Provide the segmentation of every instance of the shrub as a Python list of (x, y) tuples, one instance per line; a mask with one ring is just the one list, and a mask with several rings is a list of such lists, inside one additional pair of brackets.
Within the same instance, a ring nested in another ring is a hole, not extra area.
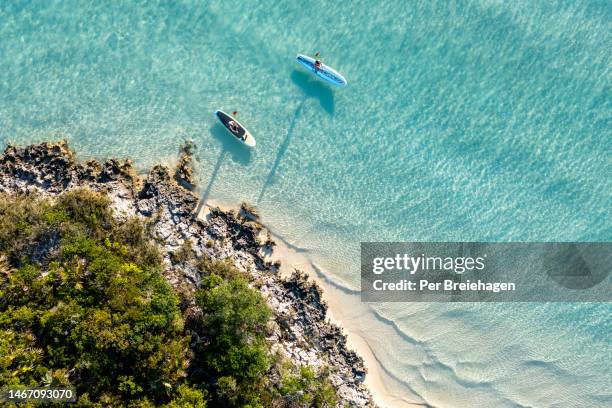
[(231, 261), (227, 259), (220, 261), (215, 261), (205, 257), (198, 261), (197, 266), (201, 273), (205, 276), (216, 275), (226, 280), (231, 280), (237, 278), (246, 278), (245, 274), (237, 269), (231, 262)]
[(192, 244), (190, 240), (185, 240), (179, 249), (172, 253), (173, 262), (181, 264), (184, 264), (189, 261), (195, 257), (195, 255)]
[[(0, 283), (0, 385), (44, 385), (52, 382), (75, 386), (85, 403), (122, 406), (124, 401), (139, 401), (146, 397), (155, 403), (171, 401), (174, 394), (179, 398), (187, 399), (187, 389), (180, 387), (185, 378), (189, 354), (188, 337), (185, 333), (177, 296), (159, 272), (161, 267), (156, 249), (144, 238), (142, 226), (133, 221), (118, 226), (112, 217), (107, 198), (100, 194), (86, 191), (75, 191), (62, 195), (55, 203), (36, 197), (1, 197), (0, 202), (0, 248), (11, 256), (28, 245), (46, 246), (42, 239), (49, 230), (55, 231), (61, 238), (58, 248), (46, 265), (31, 264), (27, 258), (17, 260), (16, 256), (2, 257)], [(18, 239), (9, 239), (16, 231)], [(138, 232), (135, 236), (127, 231)]]
[(336, 405), (338, 400), (335, 390), (329, 379), (329, 374), (326, 370), (322, 370), (318, 375), (311, 367), (306, 366), (302, 366), (297, 369), (288, 363), (283, 376), (282, 383), (279, 391), (281, 395), (291, 401), (298, 402), (300, 406), (323, 407), (332, 407)]
[(221, 376), (231, 376), (238, 379), (254, 379), (266, 372), (269, 367), (265, 337), (265, 332), (271, 313), (260, 294), (249, 287), (244, 279), (238, 278), (216, 284), (212, 283), (218, 275), (212, 274), (204, 284), (212, 286), (196, 292), (196, 301), (203, 313), (203, 325), (211, 341), (204, 351), (206, 362)]
[(203, 279), (202, 286), (196, 293), (196, 303), (203, 310), (200, 324), (208, 341), (199, 344), (195, 351), (198, 364), (206, 369), (216, 378), (216, 402), (228, 406), (260, 406), (261, 398), (270, 392), (265, 387), (265, 377), (270, 368), (270, 348), (265, 338), (267, 325), (272, 313), (260, 293), (249, 287), (246, 280), (239, 276), (239, 271), (230, 272), (231, 267), (223, 262), (211, 268), (221, 272), (229, 278), (225, 280), (214, 272)]

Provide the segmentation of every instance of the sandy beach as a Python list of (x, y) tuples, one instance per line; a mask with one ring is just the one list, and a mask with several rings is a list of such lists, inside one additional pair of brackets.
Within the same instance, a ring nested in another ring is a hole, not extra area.
[[(342, 328), (347, 336), (347, 342), (350, 348), (354, 350), (363, 358), (368, 371), (366, 376), (365, 383), (371, 392), (374, 400), (380, 407), (399, 408), (421, 407), (426, 405), (411, 400), (404, 396), (396, 394), (387, 389), (382, 368), (371, 348), (361, 333), (366, 330), (381, 323), (373, 318), (367, 309), (367, 305), (361, 303), (359, 297), (354, 294), (348, 294), (335, 287), (326, 278), (323, 273), (315, 268), (307, 254), (297, 251), (289, 246), (283, 238), (270, 231), (277, 245), (269, 259), (281, 262), (280, 273), (288, 276), (295, 268), (304, 271), (323, 289), (323, 297), (328, 306), (328, 319)], [(240, 205), (208, 199), (202, 208), (218, 207), (224, 210), (238, 209)], [(349, 316), (349, 310), (351, 315), (361, 315), (358, 319)]]
[[(367, 341), (360, 334), (364, 327), (380, 324), (369, 315), (366, 310), (367, 306), (361, 303), (358, 296), (346, 294), (329, 283), (321, 273), (313, 268), (312, 264), (305, 255), (294, 250), (286, 245), (279, 237), (272, 234), (277, 243), (272, 258), (281, 261), (281, 273), (288, 274), (295, 268), (303, 270), (323, 288), (324, 298), (328, 305), (328, 319), (343, 328), (347, 336), (347, 342), (350, 348), (354, 350), (364, 359), (368, 372), (365, 383), (369, 388), (376, 403), (381, 407), (405, 408), (423, 406), (400, 395), (396, 395), (386, 388), (381, 367)], [(354, 316), (359, 309), (363, 309), (363, 320), (355, 325), (355, 319), (347, 316), (347, 310)]]

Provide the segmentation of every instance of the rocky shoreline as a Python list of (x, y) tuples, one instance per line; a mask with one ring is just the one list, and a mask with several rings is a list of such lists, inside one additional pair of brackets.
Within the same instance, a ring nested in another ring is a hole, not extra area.
[(111, 198), (113, 209), (119, 218), (137, 216), (145, 219), (164, 256), (164, 276), (179, 293), (193, 293), (202, 278), (194, 264), (179, 259), (178, 255), (187, 248), (193, 253), (195, 259), (205, 257), (215, 260), (229, 259), (239, 269), (251, 275), (253, 286), (262, 292), (274, 313), (270, 340), (275, 350), (297, 364), (307, 365), (317, 368), (328, 366), (331, 371), (330, 378), (341, 400), (341, 406), (374, 407), (370, 393), (363, 382), (367, 371), (361, 357), (347, 347), (346, 338), (341, 329), (327, 320), (327, 306), (322, 299), (321, 289), (303, 273), (296, 270), (291, 277), (284, 278), (279, 275), (279, 264), (269, 260), (275, 245), (269, 233), (249, 207), (244, 205), (238, 211), (225, 211), (219, 208), (207, 208), (197, 217), (198, 198), (192, 191), (195, 185), (192, 166), (193, 144), (186, 144), (182, 150), (177, 168), (172, 170), (162, 165), (154, 166), (146, 175), (139, 175), (131, 161), (112, 159), (101, 162), (94, 160), (79, 162), (65, 140), (51, 143), (45, 142), (24, 147), (8, 145), (0, 159), (0, 192), (23, 194), (34, 192), (49, 196), (53, 196), (72, 189), (84, 187), (103, 192)]

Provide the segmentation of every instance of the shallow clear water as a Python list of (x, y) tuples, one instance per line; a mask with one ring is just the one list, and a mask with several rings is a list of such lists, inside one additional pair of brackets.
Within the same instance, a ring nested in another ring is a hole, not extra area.
[[(511, 2), (489, 1), (365, 1), (346, 3), (261, 1), (152, 3), (18, 2), (0, 3), (0, 141), (24, 143), (65, 136), (83, 157), (131, 156), (141, 168), (174, 157), (180, 142), (189, 137), (197, 141), (202, 195), (224, 201), (248, 200), (260, 207), (266, 221), (289, 242), (308, 251), (314, 263), (337, 283), (351, 289), (358, 286), (358, 244), (360, 240), (482, 240), (486, 241), (611, 240), (609, 213), (612, 197), (610, 59), (612, 3), (603, 1)], [(610, 308), (609, 304), (493, 304), (464, 306), (395, 304), (375, 306), (370, 312), (387, 323), (385, 335), (364, 333), (389, 377), (389, 386), (413, 397), (441, 405), (536, 406), (571, 405), (608, 406), (612, 403), (609, 362), (612, 352)], [(295, 53), (318, 52), (350, 81), (347, 89), (333, 89), (303, 73), (294, 61)], [(226, 138), (212, 116), (214, 110), (238, 110), (240, 119), (256, 137), (258, 146), (250, 153)]]

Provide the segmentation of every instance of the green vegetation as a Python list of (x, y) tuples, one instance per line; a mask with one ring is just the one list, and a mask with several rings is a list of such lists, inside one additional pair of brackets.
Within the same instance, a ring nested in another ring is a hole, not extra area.
[[(103, 407), (116, 406), (144, 407), (163, 406), (171, 408), (218, 406), (262, 407), (267, 406), (333, 406), (337, 399), (326, 372), (316, 373), (308, 367), (295, 367), (273, 355), (266, 339), (271, 313), (260, 293), (249, 286), (247, 278), (229, 263), (196, 259), (189, 242), (173, 255), (174, 262), (193, 262), (205, 276), (192, 301), (181, 302), (173, 289), (161, 276), (161, 257), (143, 222), (137, 219), (119, 222), (113, 216), (107, 196), (87, 190), (79, 190), (64, 194), (53, 201), (32, 195), (14, 197), (0, 194), (0, 386), (76, 386), (79, 406)], [(186, 313), (189, 303), (197, 306), (198, 313)]]
[(218, 389), (220, 398), (228, 405), (255, 406), (261, 403), (260, 396), (265, 392), (265, 385), (262, 381), (270, 367), (269, 350), (265, 338), (266, 326), (271, 314), (261, 295), (249, 287), (244, 279), (240, 277), (225, 281), (218, 275), (213, 273), (204, 279), (203, 288), (196, 293), (197, 303), (203, 313), (202, 323), (204, 332), (210, 340), (205, 344), (199, 344), (196, 350), (202, 361), (202, 365), (208, 367), (218, 379)]
[[(114, 222), (106, 197), (87, 191), (78, 191), (63, 195), (55, 204), (31, 196), (12, 199), (5, 197), (0, 202), (0, 246), (6, 258), (0, 278), (0, 353), (3, 357), (0, 366), (0, 385), (74, 385), (83, 405), (120, 405), (126, 401), (149, 401), (161, 403), (183, 398), (186, 373), (190, 351), (177, 296), (159, 273), (160, 255), (147, 241), (141, 224), (134, 220), (121, 224)], [(194, 391), (206, 395), (204, 389)]]
[(298, 402), (300, 406), (314, 406), (318, 407), (327, 406), (334, 406), (337, 401), (335, 389), (327, 379), (328, 372), (324, 371), (318, 375), (310, 367), (302, 366), (297, 369), (289, 364), (287, 364), (285, 370), (280, 390), (281, 395), (288, 397), (292, 400)]

